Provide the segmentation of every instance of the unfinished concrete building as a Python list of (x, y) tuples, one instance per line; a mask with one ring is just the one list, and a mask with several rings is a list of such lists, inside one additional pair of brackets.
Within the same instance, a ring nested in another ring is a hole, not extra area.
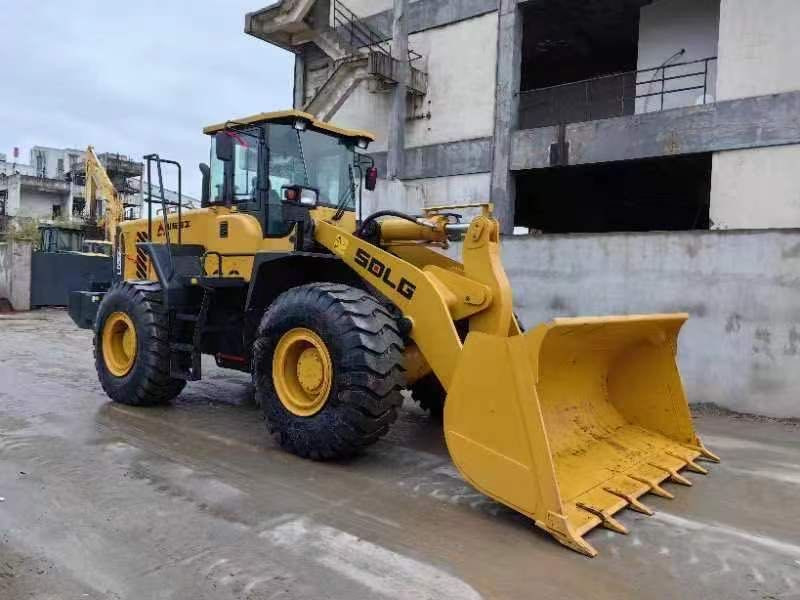
[[(85, 175), (85, 151), (81, 150), (34, 146), (30, 152), (30, 163), (24, 163), (8, 161), (6, 155), (0, 155), (0, 229), (12, 217), (24, 217), (38, 219), (53, 219), (93, 225), (102, 214), (102, 201), (96, 199), (95, 206), (88, 205), (84, 193)], [(98, 156), (116, 189), (122, 194), (126, 218), (139, 218), (142, 206), (142, 187), (143, 163), (118, 153), (102, 153)], [(191, 208), (200, 204), (197, 200), (184, 194), (182, 198), (184, 205)], [(165, 197), (174, 202), (178, 196), (177, 192), (165, 188)]]
[[(4, 156), (0, 163), (0, 216), (71, 220), (80, 222), (96, 220), (98, 208), (87, 206), (84, 194), (84, 171), (85, 151), (69, 148), (57, 148), (35, 145), (30, 151), (30, 163), (9, 162)], [(112, 153), (102, 153), (99, 157), (116, 187), (125, 195), (128, 208), (138, 209), (142, 202), (137, 196), (138, 188), (131, 187), (130, 180), (141, 176), (142, 164), (123, 155)]]
[(680, 360), (690, 398), (761, 414), (797, 415), (796, 390), (800, 388), (800, 318), (795, 299), (800, 291), (800, 176), (800, 43), (800, 4), (794, 0), (421, 0), (284, 0), (246, 16), (245, 32), (295, 53), (295, 106), (345, 126), (373, 130), (379, 137), (371, 149), (385, 178), (365, 208), (400, 208), (414, 213), (421, 205), (492, 200), (505, 232), (538, 233), (510, 238), (504, 246), (504, 261), (518, 293), (515, 300), (524, 321), (531, 323), (562, 315), (687, 311), (693, 315), (682, 341)]
[[(800, 5), (790, 0), (591, 0), (417, 0), (395, 19), (392, 1), (287, 0), (246, 16), (246, 32), (296, 53), (295, 106), (347, 126), (369, 129), (380, 135), (372, 153), (390, 158), (388, 175), (404, 182), (406, 209), (433, 202), (492, 198), (507, 233), (517, 226), (548, 233), (787, 227), (800, 222), (800, 183), (791, 172), (799, 157), (797, 119), (799, 81), (793, 32), (800, 19)], [(394, 99), (399, 80), (406, 89), (407, 104), (399, 111)], [(397, 195), (384, 189), (381, 205), (398, 203)], [(407, 41), (391, 37), (407, 30)], [(408, 46), (407, 60), (396, 48)]]

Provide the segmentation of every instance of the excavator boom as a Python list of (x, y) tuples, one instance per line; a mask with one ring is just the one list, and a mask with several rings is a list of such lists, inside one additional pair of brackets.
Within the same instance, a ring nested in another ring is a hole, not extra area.
[(90, 206), (94, 206), (98, 192), (105, 201), (106, 205), (103, 220), (106, 240), (112, 242), (112, 248), (116, 243), (115, 234), (117, 226), (122, 220), (124, 211), (122, 200), (92, 146), (88, 146), (86, 153), (85, 170), (86, 175), (85, 194)]

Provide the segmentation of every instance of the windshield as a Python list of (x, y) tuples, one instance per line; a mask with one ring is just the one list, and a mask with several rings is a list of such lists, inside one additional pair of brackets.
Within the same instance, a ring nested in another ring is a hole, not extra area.
[(313, 131), (299, 132), (289, 125), (269, 125), (268, 130), (267, 142), (270, 149), (270, 163), (269, 176), (271, 189), (279, 193), (284, 185), (301, 185), (317, 189), (319, 193), (319, 204), (332, 207), (342, 206), (345, 210), (354, 210), (355, 206), (354, 179), (352, 170), (354, 158), (353, 146), (340, 139)]

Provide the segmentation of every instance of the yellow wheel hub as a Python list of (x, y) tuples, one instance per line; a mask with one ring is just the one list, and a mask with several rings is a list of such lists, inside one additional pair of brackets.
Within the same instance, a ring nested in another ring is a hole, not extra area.
[(315, 332), (305, 328), (295, 328), (286, 332), (278, 342), (273, 355), (273, 383), (280, 400), (287, 410), (298, 416), (312, 416), (321, 410), (327, 400), (332, 385), (333, 365), (325, 343)]
[(107, 317), (102, 330), (102, 351), (104, 362), (109, 372), (116, 377), (124, 377), (131, 369), (136, 359), (137, 345), (137, 337), (134, 325), (130, 317), (125, 312), (115, 312)]

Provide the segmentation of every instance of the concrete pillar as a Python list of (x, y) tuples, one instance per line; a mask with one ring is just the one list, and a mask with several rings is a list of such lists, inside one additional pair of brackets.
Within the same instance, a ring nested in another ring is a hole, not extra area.
[(395, 60), (395, 78), (397, 82), (393, 91), (393, 99), (389, 125), (388, 138), (387, 179), (402, 178), (404, 171), (405, 129), (407, 105), (407, 84), (409, 75), (408, 42), (408, 30), (406, 17), (409, 0), (394, 0), (392, 32), (392, 55)]
[(30, 241), (13, 240), (11, 244), (11, 287), (9, 300), (14, 310), (21, 311), (26, 311), (31, 309), (31, 278), (32, 244)]
[(69, 190), (66, 202), (65, 217), (67, 220), (72, 221), (73, 219), (74, 194), (75, 188), (74, 178), (70, 178), (69, 186)]
[(294, 71), (293, 105), (295, 109), (302, 110), (305, 104), (305, 59), (302, 50), (295, 54)]
[(10, 241), (0, 241), (0, 299), (7, 299), (10, 303), (11, 289), (11, 258), (12, 250)]
[(496, 79), (496, 92), (493, 153), (491, 179), (491, 200), (495, 206), (495, 214), (500, 222), (502, 233), (513, 234), (515, 202), (515, 179), (510, 169), (511, 135), (518, 127), (522, 34), (522, 16), (517, 4), (517, 0), (499, 0)]

